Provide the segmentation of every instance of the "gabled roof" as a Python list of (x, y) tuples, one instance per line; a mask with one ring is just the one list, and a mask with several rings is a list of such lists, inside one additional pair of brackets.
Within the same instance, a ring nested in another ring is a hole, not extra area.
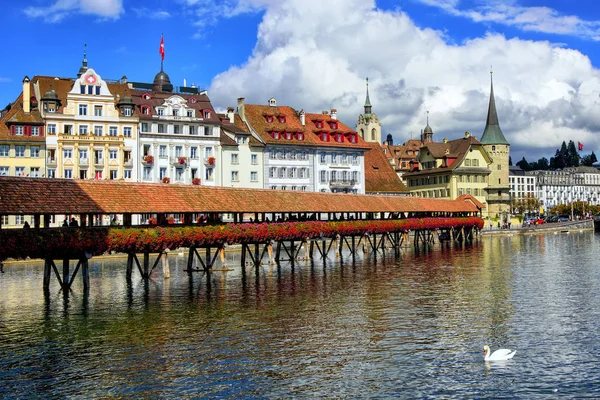
[(365, 195), (239, 188), (212, 187), (191, 185), (65, 179), (0, 177), (0, 215), (62, 214), (161, 213), (206, 212), (264, 212), (268, 213), (297, 212), (465, 212), (474, 213), (479, 211), (472, 202), (459, 200), (431, 199), (403, 196)]
[[(330, 114), (305, 114), (305, 125), (303, 126), (298, 112), (290, 106), (272, 106), (266, 105), (244, 104), (244, 114), (247, 122), (266, 144), (306, 146), (313, 146), (338, 147), (363, 149), (367, 147), (364, 142), (356, 132), (340, 121), (336, 119), (332, 118)], [(345, 135), (350, 134), (355, 134), (357, 143), (351, 143), (345, 137), (343, 143), (339, 143), (334, 140), (327, 142), (322, 141), (317, 132), (324, 132), (333, 133), (338, 132)], [(287, 131), (292, 132), (303, 132), (304, 136), (303, 140), (299, 140), (295, 137), (288, 140), (283, 138), (275, 139), (271, 136), (271, 131), (283, 132)], [(337, 122), (338, 126), (336, 130), (331, 129), (329, 123), (333, 121)], [(323, 128), (317, 128), (315, 124), (316, 120), (323, 121)], [(285, 123), (281, 123), (278, 119), (280, 116), (285, 117)], [(273, 122), (267, 122), (267, 116), (273, 116)], [(241, 127), (244, 121), (236, 122), (236, 125)]]
[(387, 159), (381, 147), (378, 143), (365, 143), (371, 149), (364, 154), (365, 182), (365, 193), (382, 193), (405, 194), (409, 191), (402, 182)]
[[(140, 120), (160, 118), (157, 111), (157, 107), (163, 106), (169, 98), (177, 96), (183, 98), (186, 102), (186, 107), (193, 109), (197, 111), (208, 110), (210, 111), (210, 117), (207, 119), (202, 116), (204, 118), (203, 122), (211, 124), (220, 124), (221, 122), (219, 115), (215, 112), (208, 96), (206, 93), (191, 94), (171, 92), (153, 92), (149, 90), (130, 89), (131, 95), (136, 107)], [(148, 105), (151, 109), (149, 115), (142, 114), (139, 108), (143, 105)], [(150, 95), (151, 99), (145, 99), (141, 97), (147, 93)], [(193, 103), (188, 100), (193, 97), (196, 101)]]
[[(436, 159), (441, 159), (445, 157), (449, 159), (455, 159), (448, 167), (439, 167), (432, 169), (423, 170), (405, 173), (403, 177), (422, 175), (428, 175), (442, 172), (455, 170), (461, 163), (472, 146), (480, 147), (482, 152), (488, 163), (492, 161), (491, 160), (487, 152), (483, 149), (482, 144), (478, 141), (476, 137), (470, 135), (462, 138), (449, 141), (445, 143), (431, 142), (423, 146), (420, 150), (420, 156), (425, 155), (428, 153)], [(477, 170), (482, 170), (484, 167), (477, 167)]]
[[(39, 126), (43, 125), (43, 120), (37, 108), (33, 109), (29, 113), (25, 113), (23, 109), (23, 93), (21, 93), (15, 101), (16, 102), (11, 103), (10, 108), (0, 119), (0, 139), (4, 140), (17, 141), (45, 142), (45, 136), (12, 136), (10, 130), (10, 125), (14, 124), (18, 124)], [(33, 90), (31, 92), (33, 95)], [(34, 86), (30, 83), (31, 86)]]

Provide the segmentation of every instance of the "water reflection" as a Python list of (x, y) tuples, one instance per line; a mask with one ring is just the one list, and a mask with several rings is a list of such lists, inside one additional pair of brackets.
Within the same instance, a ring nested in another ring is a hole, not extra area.
[[(12, 265), (0, 279), (0, 371), (0, 397), (13, 397), (25, 392), (34, 397), (274, 397), (345, 398), (359, 397), (462, 398), (546, 398), (554, 393), (577, 398), (598, 396), (599, 363), (588, 355), (600, 346), (596, 333), (600, 327), (600, 306), (594, 301), (600, 293), (600, 274), (595, 262), (599, 255), (599, 237), (589, 233), (565, 235), (484, 238), (472, 247), (443, 246), (416, 255), (406, 248), (397, 259), (391, 251), (374, 257), (358, 253), (356, 257), (308, 261), (221, 271), (186, 273), (186, 257), (170, 256), (171, 279), (164, 279), (159, 268), (146, 283), (136, 273), (129, 283), (125, 276), (125, 259), (90, 260), (90, 293), (84, 293), (78, 279), (67, 297), (53, 282), (49, 293), (42, 293), (42, 264)], [(503, 365), (484, 363), (481, 349), (484, 344), (518, 349), (516, 357)], [(228, 265), (237, 265), (235, 255), (228, 255)]]

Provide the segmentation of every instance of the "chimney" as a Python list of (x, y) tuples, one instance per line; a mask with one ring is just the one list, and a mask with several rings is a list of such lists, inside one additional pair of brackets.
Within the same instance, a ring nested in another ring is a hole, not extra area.
[(448, 143), (448, 139), (447, 138), (443, 138), (443, 143)]
[(337, 120), (337, 110), (333, 108), (331, 108), (330, 113), (331, 115), (331, 119), (336, 120)]
[(245, 111), (244, 104), (245, 106), (245, 98), (238, 98), (237, 101), (237, 108), (238, 114), (240, 117), (242, 121), (246, 122)]
[(466, 131), (465, 134), (465, 138), (469, 138), (471, 135), (469, 131)]
[(305, 113), (303, 109), (302, 109), (299, 114), (300, 115), (300, 119), (302, 126), (305, 126)]
[(327, 110), (323, 110), (322, 113), (322, 115), (328, 115), (329, 114)]
[(232, 107), (228, 107), (227, 110), (227, 115), (230, 123), (234, 124), (234, 108)]
[(187, 87), (187, 82), (185, 77), (183, 80), (183, 87)]
[(121, 83), (123, 84), (127, 84), (127, 77), (124, 75), (121, 79)]
[(30, 80), (26, 75), (23, 80), (23, 111), (26, 113), (30, 113), (31, 109), (31, 102), (30, 104), (31, 98)]

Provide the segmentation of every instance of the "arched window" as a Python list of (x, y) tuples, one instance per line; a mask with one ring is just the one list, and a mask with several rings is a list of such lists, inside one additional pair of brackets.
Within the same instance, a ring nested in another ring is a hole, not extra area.
[(360, 133), (361, 138), (365, 139), (363, 138), (365, 138), (364, 133), (364, 129), (361, 128)]
[(376, 130), (374, 127), (371, 132), (371, 140), (374, 141), (376, 140)]

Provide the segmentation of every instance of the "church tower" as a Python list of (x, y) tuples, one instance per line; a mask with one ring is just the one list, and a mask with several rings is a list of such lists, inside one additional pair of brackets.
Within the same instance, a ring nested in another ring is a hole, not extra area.
[(366, 98), (364, 108), (364, 113), (359, 115), (358, 122), (356, 126), (356, 130), (361, 137), (367, 142), (376, 142), (380, 144), (382, 143), (381, 138), (381, 127), (377, 115), (372, 113), (372, 107), (370, 102), (368, 86), (368, 77), (366, 80)]
[(487, 201), (486, 208), (483, 212), (492, 218), (498, 217), (504, 220), (510, 216), (510, 196), (509, 173), (509, 167), (510, 145), (504, 136), (500, 127), (497, 114), (494, 97), (492, 71), (490, 71), (491, 84), (489, 104), (486, 125), (480, 141), (492, 160), (489, 169), (491, 170), (487, 190)]

